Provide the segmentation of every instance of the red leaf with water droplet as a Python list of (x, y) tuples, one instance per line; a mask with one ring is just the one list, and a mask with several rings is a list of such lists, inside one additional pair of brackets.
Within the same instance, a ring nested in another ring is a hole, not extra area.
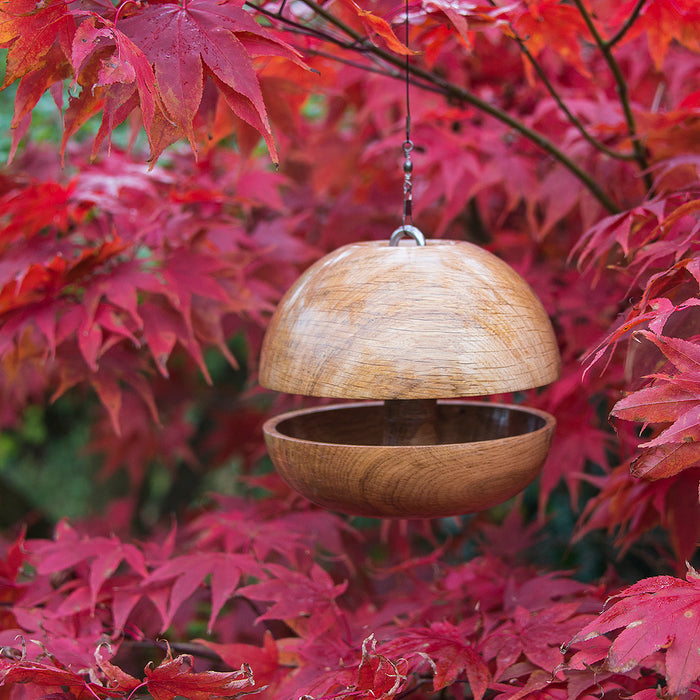
[(58, 35), (70, 35), (75, 29), (75, 21), (69, 12), (67, 4), (61, 1), (38, 4), (25, 0), (18, 2), (4, 3), (0, 10), (0, 45), (10, 46), (7, 56), (6, 69), (3, 88), (9, 85), (17, 79), (45, 65), (47, 57)]
[(282, 41), (273, 38), (238, 2), (219, 3), (214, 0), (193, 0), (185, 5), (170, 2), (148, 4), (140, 11), (120, 22), (120, 27), (146, 55), (154, 68), (157, 87), (167, 115), (177, 129), (188, 138), (193, 149), (197, 150), (193, 122), (201, 103), (206, 75), (214, 78), (225, 99), (236, 114), (260, 132), (265, 139), (275, 161), (277, 157), (260, 86), (252, 61), (254, 55), (280, 55), (298, 62), (298, 54)]

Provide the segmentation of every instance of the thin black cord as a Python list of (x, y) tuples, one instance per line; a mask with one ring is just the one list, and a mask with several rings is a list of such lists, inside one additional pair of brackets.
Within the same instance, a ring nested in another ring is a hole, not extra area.
[[(411, 119), (410, 108), (410, 92), (409, 69), (409, 55), (407, 52), (405, 62), (405, 72), (406, 94), (406, 142), (410, 142)], [(405, 0), (405, 43), (407, 50), (409, 45), (409, 4), (408, 0)]]
[[(413, 165), (410, 155), (414, 146), (411, 140), (410, 84), (409, 59), (409, 53), (407, 53), (405, 64), (406, 106), (406, 137), (402, 147), (404, 158), (403, 168), (404, 176), (403, 190), (404, 194), (403, 201), (403, 210), (402, 225), (413, 224), (412, 213), (412, 184), (411, 177), (413, 169)], [(409, 39), (409, 0), (405, 0), (405, 44), (408, 51)]]

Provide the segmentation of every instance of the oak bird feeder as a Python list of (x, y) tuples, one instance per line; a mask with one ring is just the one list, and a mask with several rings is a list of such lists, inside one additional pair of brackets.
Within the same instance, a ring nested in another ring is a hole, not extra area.
[(548, 316), (530, 287), (513, 269), (491, 253), (464, 241), (426, 240), (416, 227), (403, 225), (388, 241), (362, 242), (341, 247), (312, 265), (283, 297), (272, 318), (263, 343), (259, 382), (269, 389), (294, 394), (357, 400), (352, 402), (293, 411), (267, 420), (263, 430), (269, 454), (280, 475), (292, 488), (322, 507), (351, 514), (379, 517), (432, 518), (480, 511), (511, 498), (535, 479), (546, 457), (556, 422), (550, 414), (531, 408), (464, 399), (522, 390), (548, 384), (560, 375), (559, 351)]

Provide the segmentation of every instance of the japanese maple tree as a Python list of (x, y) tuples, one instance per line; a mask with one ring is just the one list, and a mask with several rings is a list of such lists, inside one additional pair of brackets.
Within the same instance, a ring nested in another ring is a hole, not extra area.
[[(252, 694), (268, 700), (398, 698), (692, 698), (700, 693), (700, 579), (695, 558), (700, 530), (700, 5), (694, 0), (410, 0), (404, 3), (362, 0), (8, 0), (0, 5), (0, 38), (5, 64), (3, 102), (12, 112), (0, 190), (0, 459), (18, 470), (45, 450), (46, 439), (25, 440), (37, 410), (69, 418), (47, 429), (52, 440), (77, 435), (60, 457), (69, 467), (87, 452), (99, 458), (104, 504), (71, 521), (30, 502), (0, 534), (0, 700), (137, 698), (210, 700)], [(323, 511), (294, 494), (269, 468), (259, 427), (267, 416), (302, 399), (267, 394), (256, 384), (256, 363), (265, 326), (274, 305), (300, 272), (321, 255), (349, 241), (385, 238), (400, 222), (406, 116), (406, 74), (410, 78), (414, 221), (430, 236), (471, 240), (500, 255), (531, 283), (552, 318), (562, 352), (563, 377), (550, 387), (510, 398), (553, 412), (559, 425), (551, 453), (538, 482), (512, 502), (477, 515), (434, 521), (372, 521)], [(0, 488), (3, 516), (16, 506), (3, 467)]]

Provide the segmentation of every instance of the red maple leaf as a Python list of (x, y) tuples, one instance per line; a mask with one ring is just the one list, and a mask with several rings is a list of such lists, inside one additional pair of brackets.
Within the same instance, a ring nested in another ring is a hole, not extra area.
[(163, 630), (167, 629), (177, 611), (185, 600), (194, 594), (207, 576), (211, 575), (211, 587), (212, 607), (209, 623), (210, 628), (226, 601), (237, 587), (242, 577), (246, 575), (259, 577), (263, 576), (261, 567), (251, 555), (220, 552), (199, 552), (191, 554), (179, 556), (162, 564), (145, 579), (144, 586), (168, 582), (169, 591), (166, 609), (161, 604), (161, 598), (157, 595), (153, 597), (163, 620)]
[[(588, 38), (590, 33), (581, 14), (574, 7), (555, 0), (532, 0), (527, 3), (522, 3), (521, 12), (513, 24), (519, 35), (524, 38), (528, 48), (535, 57), (545, 50), (552, 50), (567, 60), (570, 64), (584, 75), (589, 74), (581, 55), (581, 40)], [(533, 73), (529, 63), (525, 62), (526, 72)]]
[(360, 6), (353, 0), (342, 0), (343, 5), (352, 13), (355, 13), (365, 31), (373, 39), (375, 35), (380, 36), (390, 50), (400, 55), (409, 55), (417, 53), (410, 49), (399, 40), (388, 22), (384, 19), (365, 9)]
[(407, 679), (406, 674), (407, 664), (404, 659), (393, 660), (384, 655), (378, 653), (376, 649), (377, 643), (375, 637), (372, 635), (363, 641), (362, 648), (362, 657), (358, 668), (356, 690), (361, 692), (360, 697), (368, 697), (386, 700), (395, 697), (404, 685)]
[(110, 689), (114, 691), (119, 691), (125, 694), (130, 694), (142, 685), (138, 680), (124, 671), (109, 660), (110, 650), (107, 645), (102, 645), (95, 651), (95, 659), (99, 668), (107, 681)]
[(513, 6), (500, 7), (492, 6), (487, 3), (469, 2), (452, 3), (447, 0), (430, 0), (422, 3), (421, 14), (429, 17), (437, 15), (440, 20), (440, 14), (443, 14), (458, 33), (466, 48), (471, 51), (472, 47), (472, 38), (469, 34), (474, 34), (475, 30), (493, 26), (506, 25), (507, 21), (502, 17), (513, 10)]
[(0, 45), (10, 47), (7, 56), (6, 71), (2, 88), (6, 87), (16, 80), (44, 65), (46, 57), (58, 36), (63, 49), (67, 50), (71, 35), (75, 30), (75, 21), (69, 12), (67, 4), (62, 0), (52, 0), (39, 6), (32, 0), (18, 0), (12, 3), (6, 3), (0, 10)]
[(8, 545), (0, 560), (0, 578), (10, 582), (15, 582), (22, 568), (25, 559), (25, 555), (23, 547), (25, 538), (22, 532), (13, 543)]
[(476, 617), (456, 625), (446, 621), (435, 622), (424, 628), (415, 628), (402, 631), (398, 638), (386, 644), (386, 653), (407, 654), (417, 653), (427, 659), (433, 671), (433, 691), (437, 692), (454, 684), (459, 677), (466, 673), (474, 700), (481, 700), (487, 688), (491, 677), (486, 663), (469, 639), (479, 624)]
[(297, 631), (308, 632), (309, 636), (321, 633), (336, 621), (339, 611), (336, 599), (347, 589), (347, 582), (335, 584), (329, 574), (317, 564), (313, 565), (309, 576), (296, 572), (275, 564), (268, 564), (265, 568), (276, 578), (263, 582), (250, 585), (238, 590), (238, 595), (254, 600), (275, 601), (259, 618), (260, 620), (273, 619), (283, 620)]
[[(695, 51), (700, 50), (700, 10), (695, 0), (652, 0), (643, 4), (639, 17), (624, 40), (629, 41), (645, 32), (650, 54), (657, 70), (661, 70), (662, 65), (670, 44), (675, 40)], [(629, 0), (619, 6), (616, 18), (618, 22), (624, 22), (635, 5), (635, 0)]]
[(220, 3), (215, 0), (193, 0), (183, 5), (172, 2), (155, 2), (147, 5), (135, 14), (120, 21), (119, 28), (143, 51), (154, 68), (158, 92), (169, 118), (188, 139), (196, 152), (193, 122), (203, 96), (205, 76), (212, 78), (232, 111), (264, 136), (273, 159), (277, 157), (260, 86), (251, 58), (259, 55), (277, 55), (299, 62), (298, 54), (284, 42), (274, 38), (237, 2)]
[(226, 551), (251, 551), (259, 561), (281, 558), (296, 565), (310, 551), (318, 546), (332, 553), (342, 551), (341, 534), (358, 535), (343, 519), (330, 512), (318, 510), (295, 512), (280, 511), (279, 502), (274, 502), (274, 510), (268, 510), (271, 501), (254, 501), (215, 495), (219, 508), (201, 515), (190, 523), (188, 530), (194, 537), (198, 548), (222, 548)]
[(67, 522), (62, 522), (57, 526), (55, 541), (41, 540), (33, 540), (26, 544), (30, 561), (34, 563), (39, 574), (52, 574), (62, 571), (67, 571), (85, 563), (89, 566), (88, 583), (90, 606), (94, 610), (95, 602), (102, 586), (115, 572), (122, 563), (128, 564), (135, 571), (143, 577), (147, 574), (144, 557), (141, 551), (135, 545), (123, 543), (115, 537), (94, 537), (80, 536)]
[[(12, 126), (14, 130), (12, 155), (29, 124), (29, 115), (42, 93), (57, 86), (72, 73), (83, 90), (71, 96), (63, 117), (64, 126), (61, 149), (63, 155), (68, 139), (94, 115), (103, 112), (102, 123), (95, 139), (93, 154), (111, 131), (139, 106), (154, 160), (170, 144), (185, 135), (196, 153), (194, 119), (203, 101), (205, 80), (209, 79), (233, 113), (265, 138), (274, 161), (278, 159), (254, 62), (258, 56), (278, 56), (303, 66), (299, 53), (259, 24), (240, 2), (219, 3), (214, 0), (195, 0), (186, 4), (158, 1), (142, 5), (125, 1), (116, 13), (112, 4), (68, 3), (58, 0), (38, 4), (24, 0), (12, 4), (12, 9), (0, 9), (0, 46), (9, 47), (3, 88), (20, 79)], [(217, 100), (206, 100), (205, 108), (212, 118)]]
[[(6, 668), (0, 667), (0, 685), (10, 689), (17, 685), (23, 688), (31, 688), (37, 695), (30, 694), (29, 697), (54, 697), (46, 691), (54, 688), (59, 698), (79, 698), (83, 700), (89, 697), (93, 698), (108, 695), (105, 689), (96, 684), (88, 683), (83, 677), (69, 669), (60, 668), (47, 663), (23, 660), (15, 663), (8, 664)], [(9, 693), (7, 697), (15, 697)]]
[(671, 576), (659, 576), (642, 580), (613, 597), (614, 604), (575, 635), (569, 644), (589, 640), (616, 630), (622, 630), (613, 641), (608, 652), (606, 664), (610, 670), (623, 672), (643, 663), (646, 658), (658, 651), (664, 651), (668, 696), (678, 696), (685, 692), (700, 675), (700, 655), (698, 651), (698, 640), (700, 636), (700, 574), (690, 567), (686, 581)]
[(646, 388), (633, 392), (616, 403), (612, 413), (616, 417), (639, 422), (650, 423), (673, 422), (697, 403), (697, 395), (685, 388), (670, 382), (663, 381)]
[(669, 337), (645, 331), (639, 334), (655, 344), (676, 368), (677, 373), (672, 375), (658, 374), (653, 385), (632, 393), (618, 402), (613, 408), (612, 415), (618, 418), (637, 421), (647, 424), (660, 424), (664, 427), (654, 438), (638, 445), (643, 451), (631, 469), (635, 475), (654, 479), (670, 477), (685, 469), (697, 466), (700, 459), (700, 401), (697, 396), (700, 385), (700, 344), (691, 340)]
[(540, 611), (532, 611), (518, 605), (513, 611), (511, 620), (506, 621), (487, 635), (483, 643), (483, 653), (488, 657), (496, 657), (497, 665), (495, 677), (500, 679), (524, 655), (528, 661), (550, 673), (554, 672), (561, 662), (560, 646), (562, 641), (581, 625), (582, 620), (578, 613), (579, 603), (557, 602)]
[(277, 643), (268, 629), (264, 636), (262, 647), (241, 643), (221, 644), (202, 639), (192, 640), (215, 652), (230, 668), (237, 668), (244, 664), (249, 665), (254, 673), (257, 683), (264, 686), (272, 682), (274, 677), (285, 672), (280, 663), (280, 653)]
[(196, 673), (192, 671), (194, 661), (192, 656), (180, 655), (173, 658), (169, 649), (166, 658), (161, 664), (155, 667), (148, 665), (145, 669), (146, 678), (145, 684), (154, 700), (172, 700), (176, 697), (184, 697), (190, 700), (211, 700), (215, 698), (228, 698), (235, 697), (249, 690), (254, 690), (255, 681), (249, 667), (244, 666), (237, 672), (220, 672), (208, 671)]
[[(102, 94), (94, 88), (107, 87), (104, 111), (103, 128), (106, 119), (110, 126), (115, 126), (127, 116), (136, 103), (130, 100), (131, 96), (137, 93), (145, 128), (155, 158), (158, 154), (153, 136), (157, 117), (162, 112), (162, 105), (151, 66), (143, 52), (128, 36), (110, 22), (101, 18), (88, 18), (76, 30), (72, 44), (72, 62), (76, 78), (85, 88), (82, 95), (71, 100), (71, 105), (75, 110), (75, 126), (64, 130), (62, 145), (63, 151), (70, 136), (95, 107), (94, 97)], [(125, 113), (119, 113), (119, 108), (126, 104), (131, 108)]]

